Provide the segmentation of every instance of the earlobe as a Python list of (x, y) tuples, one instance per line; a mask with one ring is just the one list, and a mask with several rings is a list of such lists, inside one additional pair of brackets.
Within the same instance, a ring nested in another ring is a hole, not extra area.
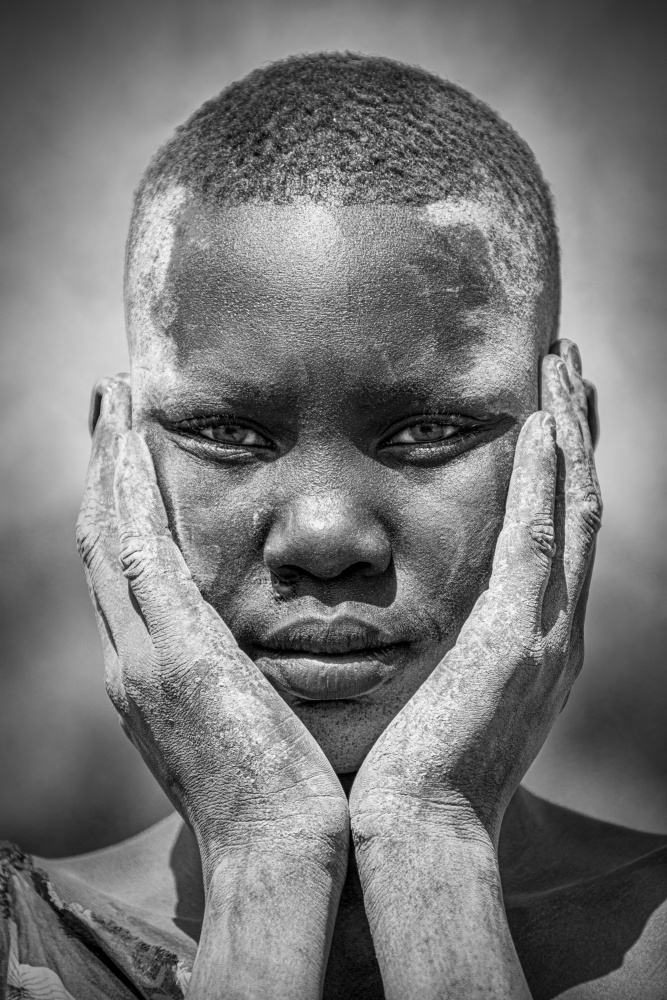
[(586, 394), (588, 422), (593, 448), (597, 446), (600, 430), (597, 400), (597, 392), (594, 384), (583, 378), (584, 389)]
[(109, 384), (115, 381), (123, 381), (129, 388), (130, 382), (130, 374), (122, 372), (112, 377), (105, 377), (97, 381), (93, 387), (90, 400), (88, 420), (88, 428), (92, 438), (100, 415), (102, 397)]

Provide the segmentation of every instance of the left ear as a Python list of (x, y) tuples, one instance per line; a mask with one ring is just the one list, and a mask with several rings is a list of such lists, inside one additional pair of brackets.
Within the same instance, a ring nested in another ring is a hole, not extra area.
[(596, 448), (599, 438), (599, 418), (597, 400), (597, 391), (593, 383), (586, 379), (582, 379), (586, 395), (587, 405), (587, 413), (588, 421), (593, 447)]

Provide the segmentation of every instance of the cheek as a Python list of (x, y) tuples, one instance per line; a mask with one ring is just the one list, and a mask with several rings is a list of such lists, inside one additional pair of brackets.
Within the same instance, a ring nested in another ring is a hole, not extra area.
[(159, 433), (146, 434), (152, 452), (159, 484), (168, 511), (170, 526), (194, 579), (205, 598), (223, 615), (232, 595), (245, 588), (251, 579), (260, 576), (268, 582), (269, 576), (262, 559), (262, 540), (265, 534), (266, 505), (257, 489), (257, 477), (251, 478), (240, 468), (230, 474), (221, 467), (198, 462), (162, 437)]
[[(414, 470), (399, 483), (379, 477), (372, 506), (391, 534), (399, 604), (422, 609), (443, 640), (456, 634), (488, 580), (496, 540), (501, 527), (518, 428), (438, 469)], [(200, 463), (173, 445), (159, 429), (145, 430), (174, 535), (201, 592), (231, 626), (245, 602), (253, 603), (270, 585), (270, 575), (263, 561), (263, 545), (273, 513), (271, 497), (276, 497), (271, 468), (253, 472)], [(384, 491), (386, 510), (380, 498)]]
[(401, 522), (395, 545), (395, 559), (402, 588), (415, 590), (413, 598), (438, 621), (443, 637), (458, 632), (480, 593), (487, 586), (496, 540), (502, 526), (518, 428), (434, 472), (429, 470), (428, 481), (410, 483), (409, 493), (404, 500)]

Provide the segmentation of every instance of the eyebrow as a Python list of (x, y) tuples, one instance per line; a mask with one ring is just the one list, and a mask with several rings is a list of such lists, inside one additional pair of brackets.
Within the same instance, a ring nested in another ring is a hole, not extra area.
[[(227, 373), (221, 374), (219, 370), (208, 373), (202, 370), (200, 379), (195, 377), (176, 388), (170, 386), (167, 395), (154, 401), (153, 410), (167, 419), (182, 419), (184, 410), (188, 410), (188, 416), (209, 415), (216, 412), (216, 407), (222, 407), (233, 413), (235, 408), (244, 409), (253, 404), (276, 409), (286, 409), (296, 404), (296, 393), (285, 383), (264, 384)], [(191, 371), (192, 377), (197, 374)]]
[[(504, 417), (518, 400), (505, 383), (499, 384), (495, 392), (471, 383), (465, 378), (468, 370), (464, 367), (444, 378), (436, 373), (430, 379), (417, 375), (413, 378), (404, 374), (366, 385), (357, 405), (360, 411), (368, 415), (410, 409), (416, 414), (433, 410), (445, 413), (474, 413), (485, 409), (489, 417)], [(154, 415), (173, 422), (199, 416), (212, 416), (224, 411), (231, 416), (269, 410), (280, 422), (280, 415), (288, 417), (298, 409), (299, 389), (284, 383), (265, 384), (218, 371), (215, 376), (169, 389), (169, 395), (155, 401), (152, 408)]]

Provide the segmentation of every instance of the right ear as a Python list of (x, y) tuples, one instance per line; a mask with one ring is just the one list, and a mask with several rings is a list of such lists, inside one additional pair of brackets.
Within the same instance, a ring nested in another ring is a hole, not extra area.
[(111, 382), (118, 381), (123, 381), (129, 388), (130, 382), (130, 377), (129, 373), (121, 372), (112, 377), (105, 377), (97, 381), (94, 386), (91, 395), (88, 420), (88, 428), (92, 438), (100, 415), (102, 397), (107, 387)]

